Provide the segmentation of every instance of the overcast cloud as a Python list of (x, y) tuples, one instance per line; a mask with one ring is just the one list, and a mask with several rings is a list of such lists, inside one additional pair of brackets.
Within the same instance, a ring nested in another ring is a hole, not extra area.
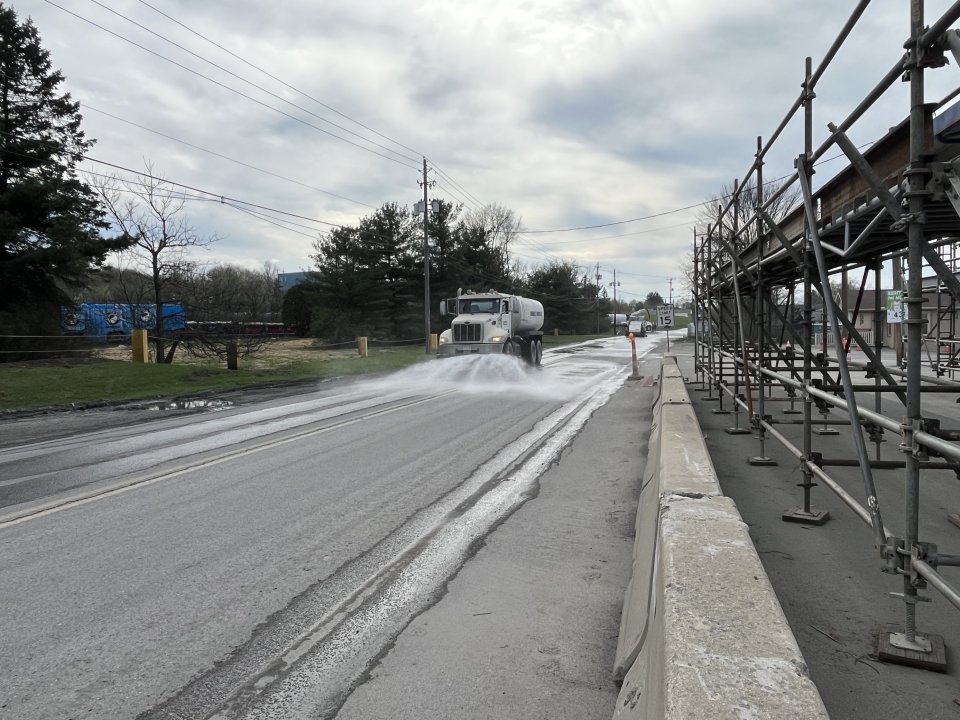
[[(857, 3), (852, 0), (476, 0), (414, 1), (222, 0), (26, 0), (10, 3), (21, 17), (32, 16), (54, 65), (66, 75), (65, 87), (81, 104), (86, 134), (98, 141), (90, 156), (140, 171), (147, 159), (166, 179), (328, 223), (352, 224), (387, 201), (409, 206), (418, 199), (420, 155), (440, 169), (432, 196), (471, 206), (496, 202), (515, 211), (529, 231), (614, 223), (669, 212), (661, 217), (590, 230), (525, 234), (512, 250), (530, 268), (556, 259), (573, 260), (592, 276), (598, 262), (606, 285), (617, 272), (618, 296), (641, 300), (649, 291), (685, 293), (679, 282), (681, 260), (690, 250), (698, 209), (673, 211), (705, 201), (749, 168), (759, 137), (772, 133), (800, 91), (806, 55), (817, 65)], [(825, 138), (827, 122), (842, 121), (901, 55), (908, 32), (909, 0), (875, 0), (817, 88), (815, 145)], [(201, 259), (256, 267), (270, 260), (286, 272), (310, 268), (311, 239), (331, 226), (303, 221), (287, 230), (215, 202), (190, 202), (188, 219), (201, 232), (222, 237)], [(874, 141), (909, 113), (905, 87), (898, 86), (850, 133), (857, 144)], [(794, 121), (768, 159), (764, 179), (787, 175), (802, 146), (802, 127)], [(960, 82), (955, 64), (928, 74), (927, 100), (938, 101)], [(176, 48), (109, 10), (127, 17), (302, 108), (296, 108)], [(329, 107), (324, 107), (266, 76), (155, 11), (152, 6)], [(252, 98), (243, 97), (111, 35), (107, 29)], [(821, 166), (816, 179), (822, 183), (843, 166), (839, 160)], [(928, 23), (952, 3), (926, 0)], [(109, 169), (89, 162), (84, 168), (101, 173)], [(315, 128), (364, 146), (366, 151)]]

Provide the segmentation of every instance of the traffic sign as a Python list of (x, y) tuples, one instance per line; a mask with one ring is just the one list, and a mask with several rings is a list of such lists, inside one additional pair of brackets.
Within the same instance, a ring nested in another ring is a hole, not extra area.
[(657, 311), (658, 325), (670, 329), (674, 324), (674, 307), (672, 304), (658, 305)]

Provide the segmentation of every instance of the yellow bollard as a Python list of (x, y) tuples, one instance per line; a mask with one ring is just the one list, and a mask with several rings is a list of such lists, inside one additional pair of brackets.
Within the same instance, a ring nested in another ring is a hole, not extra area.
[(131, 334), (133, 362), (138, 363), (146, 363), (148, 359), (148, 344), (147, 331), (144, 329), (134, 329)]
[(368, 357), (368, 337), (358, 337), (358, 352), (361, 357)]
[(430, 339), (430, 352), (438, 352), (438, 334), (431, 334)]

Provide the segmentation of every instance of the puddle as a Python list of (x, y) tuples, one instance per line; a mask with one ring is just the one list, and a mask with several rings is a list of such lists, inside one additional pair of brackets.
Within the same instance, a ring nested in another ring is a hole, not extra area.
[(145, 410), (161, 412), (163, 411), (184, 410), (207, 410), (216, 411), (226, 409), (232, 407), (233, 403), (229, 401), (216, 399), (194, 399), (190, 400), (165, 401), (154, 403), (128, 406), (124, 409), (135, 410)]

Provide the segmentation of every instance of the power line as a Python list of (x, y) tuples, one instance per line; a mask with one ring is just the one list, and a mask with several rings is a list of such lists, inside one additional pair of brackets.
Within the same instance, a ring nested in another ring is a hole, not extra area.
[(225, 204), (227, 201), (241, 204), (253, 208), (272, 212), (297, 219), (304, 220), (337, 228), (347, 227), (339, 224), (277, 209), (228, 196), (170, 180), (161, 178), (113, 163), (105, 161), (86, 155), (81, 155), (83, 159), (130, 173), (141, 177), (152, 178), (166, 184), (171, 185), (207, 195)]
[[(220, 87), (299, 123), (363, 150), (411, 169), (417, 170), (417, 168), (398, 159), (376, 151), (345, 138), (270, 105), (187, 66), (163, 55), (94, 22), (57, 4), (51, 0), (43, 1), (78, 19), (142, 50), (154, 56)], [(374, 145), (373, 141), (366, 140)]]
[(384, 139), (419, 156), (423, 157), (424, 153), (413, 149), (404, 144), (385, 135), (301, 90), (230, 50), (150, 4), (144, 0), (137, 0), (142, 4), (184, 29), (224, 52), (291, 90), (314, 102), (324, 108), (346, 119)]
[(690, 221), (685, 222), (672, 225), (646, 229), (617, 235), (613, 235), (598, 237), (593, 237), (574, 240), (564, 240), (550, 241), (550, 245), (595, 242), (631, 237), (639, 235), (648, 234), (676, 228), (689, 226)]
[(275, 93), (194, 52), (165, 36), (160, 34), (125, 15), (108, 7), (98, 0), (89, 0), (93, 3), (139, 28), (188, 54), (249, 85), (272, 97), (281, 101), (318, 119), (373, 145), (411, 161), (417, 160), (369, 139), (349, 129), (332, 122), (321, 116)]
[(457, 187), (473, 200), (481, 207), (485, 206), (485, 204), (474, 196), (455, 180), (447, 173), (434, 163), (431, 162), (433, 168), (441, 175), (446, 178), (449, 182)]
[[(179, 26), (261, 73), (323, 107), (398, 146), (422, 156), (423, 154), (373, 129), (299, 89), (270, 73), (160, 10), (144, 0), (139, 0), (139, 2)], [(327, 120), (281, 97), (203, 57), (187, 49), (166, 37), (105, 6), (97, 0), (90, 0), (94, 3), (163, 40), (270, 95), (361, 139), (414, 162), (416, 159), (395, 151)], [(485, 204), (480, 201), (448, 174), (431, 161), (432, 167), (481, 207)], [(470, 204), (456, 195), (450, 188), (444, 188), (464, 204)]]
[(593, 225), (575, 227), (544, 230), (525, 230), (524, 233), (529, 234), (542, 234), (562, 232), (568, 232), (609, 227), (647, 220), (656, 218), (711, 204), (716, 201), (710, 200), (690, 205), (637, 218)]
[[(691, 205), (637, 218), (587, 226), (541, 230), (524, 230), (528, 234), (542, 234), (562, 232), (568, 232), (616, 226), (655, 218), (713, 204), (733, 197), (732, 193)], [(763, 183), (765, 187), (776, 184), (791, 176), (785, 175)], [(822, 160), (815, 165), (819, 166), (843, 157), (843, 153)], [(871, 145), (877, 141), (872, 141), (861, 145), (857, 149), (862, 149)]]
[[(144, 46), (91, 20), (69, 10), (49, 0), (43, 1), (119, 39), (229, 91), (314, 129), (373, 154), (409, 167), (404, 163), (370, 149), (280, 110)], [(103, 9), (190, 55), (265, 93), (270, 96), (355, 137), (410, 161), (414, 159), (376, 142), (310, 111), (206, 58), (123, 14), (108, 7), (98, 0), (89, 0)], [(138, 1), (174, 23), (267, 76), (325, 108), (396, 145), (412, 152), (417, 151), (371, 128), (302, 91), (224, 47), (143, 0)], [(481, 207), (485, 204), (476, 198), (450, 175), (434, 165), (435, 169)], [(342, 197), (318, 188), (312, 188), (336, 197)], [(457, 196), (450, 188), (446, 188), (451, 195)], [(184, 141), (170, 137), (179, 143)], [(368, 207), (372, 207), (364, 203), (357, 203)], [(461, 198), (458, 198), (465, 204), (469, 204)], [(149, 128), (142, 128), (152, 132)]]
[(227, 201), (224, 205), (231, 208), (256, 218), (287, 231), (315, 240), (317, 239), (317, 235), (305, 233), (287, 225), (296, 225), (299, 227), (309, 227), (304, 225), (300, 225), (295, 223), (284, 224), (284, 222), (272, 218), (264, 214), (235, 205)]
[(453, 190), (443, 184), (439, 181), (435, 180), (434, 183), (439, 187), (445, 190), (449, 195), (455, 199), (462, 205), (467, 205), (470, 203), (461, 197), (456, 194)]
[(97, 108), (85, 103), (81, 103), (84, 108), (181, 144), (191, 148), (231, 162), (281, 180), (343, 200), (374, 209), (375, 207), (361, 201), (346, 197), (318, 187), (273, 172), (192, 143)]

